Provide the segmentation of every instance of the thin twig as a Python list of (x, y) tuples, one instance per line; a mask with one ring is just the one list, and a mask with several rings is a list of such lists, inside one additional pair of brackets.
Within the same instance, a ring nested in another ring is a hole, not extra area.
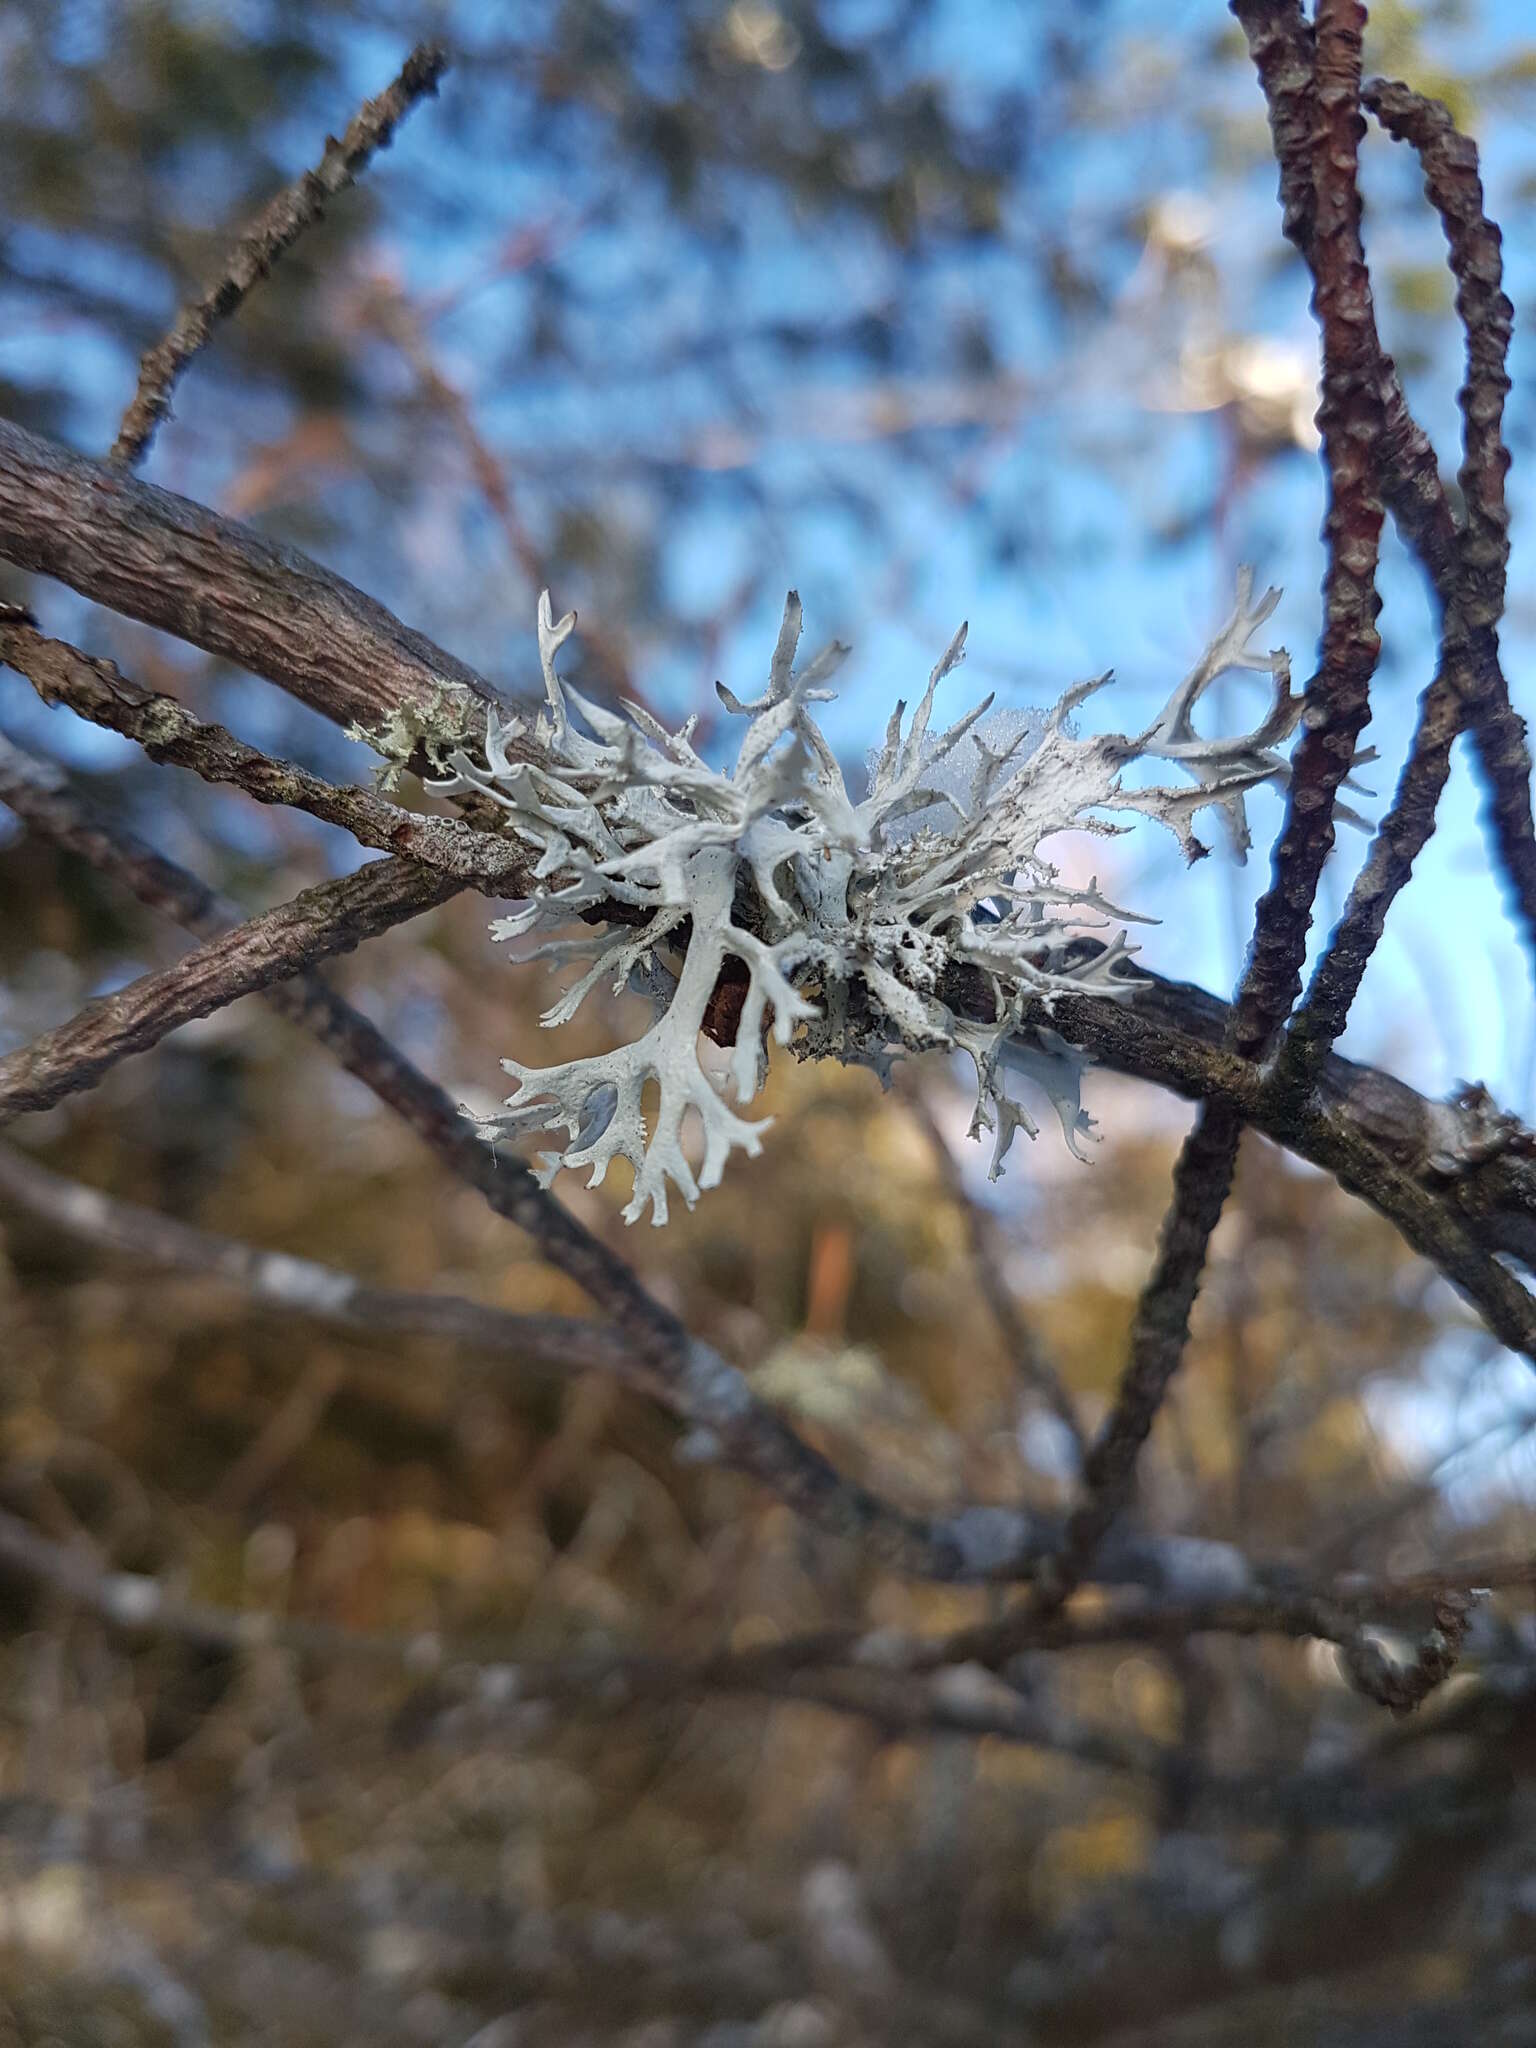
[(1532, 949), (1536, 951), (1536, 838), (1531, 795), (1532, 765), (1524, 721), (1513, 708), (1498, 663), (1497, 627), (1504, 610), (1509, 549), (1505, 480), (1510, 458), (1503, 436), (1503, 406), (1509, 387), (1507, 363), (1514, 311), (1502, 288), (1501, 237), (1485, 212), (1476, 145), (1457, 130), (1447, 108), (1397, 82), (1373, 79), (1363, 97), (1386, 131), (1417, 149), (1423, 167), (1426, 190), (1441, 219), (1457, 289), (1457, 306), (1467, 337), (1467, 370), (1459, 401), (1464, 422), (1463, 459), (1458, 478), (1467, 515), (1460, 547), (1460, 605), (1483, 656), (1469, 674), (1470, 724), (1488, 792), (1491, 835)]
[(323, 217), (327, 203), (352, 183), (378, 149), (388, 146), (396, 127), (422, 97), (434, 94), (449, 61), (441, 46), (423, 43), (413, 50), (393, 84), (359, 110), (340, 139), (330, 138), (319, 164), (271, 200), (238, 239), (218, 279), (202, 296), (183, 307), (171, 331), (143, 356), (135, 395), (125, 411), (109, 460), (130, 469), (142, 459), (160, 421), (169, 415), (174, 387), (196, 353), (209, 341), (217, 321), (229, 318), (303, 232)]
[[(1443, 610), (1442, 649), (1436, 677), (1421, 702), (1418, 725), (1391, 809), (1378, 831), (1339, 927), (1292, 1026), (1283, 1062), (1286, 1086), (1315, 1082), (1321, 1058), (1342, 1027), (1390, 908), (1431, 832), (1456, 732), (1471, 721), (1493, 793), (1492, 821), (1503, 864), (1524, 907), (1534, 900), (1519, 877), (1532, 863), (1528, 763), (1522, 725), (1512, 710), (1498, 655), (1496, 622), (1502, 607), (1502, 568), (1507, 556), (1501, 417), (1510, 308), (1500, 289), (1497, 231), (1483, 217), (1474, 146), (1456, 135), (1443, 109), (1400, 88), (1372, 80), (1361, 96), (1395, 134), (1387, 110), (1406, 117), (1416, 145), (1439, 158), (1430, 193), (1444, 220), (1458, 282), (1458, 305), (1468, 337), (1468, 378), (1462, 394), (1466, 456), (1461, 481), (1466, 502), (1479, 501), (1482, 536), (1458, 532), (1432, 446), (1409, 411), (1396, 368), (1370, 327), (1384, 422), (1377, 448), (1384, 493), (1397, 525), (1429, 575)], [(1234, 0), (1267, 101), (1280, 177), (1285, 232), (1311, 265), (1314, 258), (1315, 203), (1310, 172), (1315, 39), (1297, 0)], [(1483, 557), (1471, 591), (1463, 591), (1466, 546)]]
[(308, 1362), (285, 1397), (280, 1401), (260, 1429), (219, 1479), (204, 1503), (210, 1512), (238, 1517), (312, 1441), (335, 1397), (347, 1383), (347, 1363), (333, 1352), (325, 1349)]
[(350, 832), (359, 843), (424, 865), (488, 895), (521, 897), (531, 888), (527, 850), (514, 840), (477, 830), (463, 820), (418, 814), (361, 787), (339, 786), (239, 740), (220, 725), (202, 722), (174, 698), (147, 690), (123, 676), (114, 663), (86, 655), (68, 643), (47, 638), (23, 612), (0, 605), (0, 661), (27, 678), (46, 703), (64, 703), (82, 717), (138, 742), (151, 759), (188, 769), (210, 782), (233, 785), (261, 804), (291, 806)]
[(1138, 1302), (1127, 1362), (1112, 1409), (1093, 1444), (1085, 1466), (1086, 1501), (1072, 1519), (1061, 1581), (1073, 1583), (1129, 1497), (1138, 1458), (1187, 1347), (1190, 1315), (1205, 1268), (1209, 1244), (1231, 1186), (1243, 1125), (1228, 1106), (1202, 1104), (1176, 1163), (1171, 1202), (1164, 1219), (1156, 1261)]
[(57, 1175), (9, 1145), (0, 1145), (0, 1194), (79, 1242), (132, 1256), (138, 1264), (206, 1277), (238, 1289), (258, 1307), (340, 1328), (387, 1336), (425, 1336), (556, 1372), (599, 1371), (651, 1390), (651, 1381), (637, 1371), (632, 1343), (611, 1324), (575, 1317), (515, 1314), (453, 1294), (376, 1287), (323, 1262), (208, 1232)]
[(1454, 128), (1447, 110), (1400, 85), (1374, 80), (1362, 95), (1388, 131), (1420, 149), (1430, 196), (1442, 218), (1457, 286), (1457, 308), (1467, 339), (1467, 375), (1461, 392), (1464, 456), (1459, 482), (1468, 517), (1457, 541), (1454, 581), (1438, 578), (1444, 609), (1438, 673), (1423, 697), (1413, 742), (1393, 801), (1292, 1027), (1287, 1053), (1303, 1077), (1314, 1075), (1320, 1055), (1341, 1031), (1392, 902), (1410, 878), (1413, 863), (1433, 832), (1438, 800), (1448, 778), (1451, 746), (1470, 718), (1489, 788), (1493, 833), (1529, 932), (1536, 938), (1536, 838), (1532, 834), (1529, 763), (1523, 723), (1509, 705), (1498, 667), (1497, 626), (1503, 609), (1508, 552), (1508, 512), (1503, 484), (1510, 457), (1503, 441), (1503, 411), (1513, 310), (1503, 291), (1499, 232), (1484, 215), (1476, 146)]
[(1365, 126), (1360, 109), (1360, 55), (1365, 12), (1358, 0), (1318, 0), (1314, 73), (1314, 130), (1310, 147), (1315, 199), (1308, 249), (1323, 356), (1322, 402), (1318, 417), (1330, 489), (1324, 532), (1327, 554), (1321, 663), (1307, 689), (1304, 733), (1293, 758), (1285, 821), (1274, 853), (1272, 882), (1258, 906), (1248, 964), (1236, 1002), (1235, 1046), (1249, 1058), (1265, 1059), (1300, 989), (1300, 970), (1322, 867), (1334, 842), (1334, 805), (1369, 713), (1369, 686), (1380, 650), (1375, 579), (1384, 506), (1376, 475), (1376, 451), (1384, 431), (1379, 360), (1368, 275), (1361, 243), (1357, 148)]
[(171, 1031), (338, 954), (448, 899), (461, 885), (405, 861), (377, 861), (348, 876), (323, 883), (184, 954), (172, 967), (145, 975), (118, 991), (89, 1003), (72, 1018), (0, 1060), (0, 1126), (23, 1113), (47, 1109), (68, 1095), (94, 1086), (120, 1060), (150, 1048)]
[[(831, 1629), (756, 1647), (674, 1658), (620, 1649), (538, 1661), (495, 1656), (483, 1646), (446, 1642), (434, 1631), (387, 1637), (257, 1610), (238, 1611), (187, 1598), (153, 1575), (108, 1570), (89, 1547), (48, 1539), (16, 1515), (0, 1509), (0, 1561), (128, 1631), (170, 1636), (232, 1653), (275, 1644), (301, 1655), (380, 1663), (452, 1679), (460, 1698), (495, 1708), (543, 1701), (606, 1715), (647, 1701), (730, 1691), (805, 1699), (884, 1721), (895, 1711), (906, 1731), (949, 1729), (1072, 1748), (1036, 1711), (983, 1685), (894, 1688), (893, 1680), (935, 1679), (962, 1666), (993, 1669), (1025, 1651), (1064, 1653), (1130, 1643), (1177, 1643), (1201, 1634), (1333, 1641), (1358, 1662), (1361, 1690), (1401, 1712), (1421, 1669), (1455, 1652), (1472, 1602), (1416, 1581), (1382, 1582), (1341, 1598), (1310, 1591), (1202, 1601), (1153, 1600), (1086, 1615), (1026, 1613), (936, 1639), (902, 1637), (885, 1630)], [(1428, 1599), (1434, 1604), (1433, 1621), (1405, 1666), (1360, 1627), (1370, 1611), (1405, 1614)], [(1476, 1584), (1529, 1586), (1536, 1577), (1531, 1561), (1497, 1560)]]
[(922, 1088), (915, 1083), (903, 1088), (903, 1099), (922, 1129), (946, 1193), (965, 1225), (975, 1270), (990, 1311), (1021, 1380), (1041, 1398), (1067, 1430), (1081, 1464), (1086, 1454), (1087, 1436), (1074, 1401), (1009, 1286), (990, 1217), (967, 1189), (963, 1176)]

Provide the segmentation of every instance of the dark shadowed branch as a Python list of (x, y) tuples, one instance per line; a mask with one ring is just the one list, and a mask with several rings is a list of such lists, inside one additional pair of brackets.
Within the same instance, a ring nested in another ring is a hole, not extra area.
[(1366, 127), (1360, 106), (1360, 60), (1365, 11), (1357, 0), (1320, 0), (1317, 18), (1310, 160), (1314, 199), (1307, 253), (1314, 281), (1313, 305), (1322, 341), (1322, 401), (1318, 416), (1329, 489), (1324, 531), (1326, 558), (1321, 665), (1307, 688), (1302, 736), (1292, 759), (1286, 816), (1274, 854), (1271, 884), (1258, 906), (1247, 969), (1237, 999), (1234, 1044), (1246, 1057), (1266, 1059), (1296, 997), (1318, 883), (1334, 838), (1334, 808), (1369, 714), (1369, 688), (1380, 650), (1376, 572), (1384, 505), (1376, 452), (1385, 431), (1370, 284), (1361, 242), (1357, 147)]

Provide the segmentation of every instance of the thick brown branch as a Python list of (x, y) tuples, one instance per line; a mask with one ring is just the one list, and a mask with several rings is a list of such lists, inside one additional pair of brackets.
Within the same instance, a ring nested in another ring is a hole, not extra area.
[(136, 392), (124, 415), (109, 459), (130, 468), (142, 459), (160, 421), (169, 415), (174, 387), (195, 354), (209, 341), (217, 321), (229, 318), (305, 230), (322, 218), (328, 202), (352, 183), (378, 149), (387, 147), (398, 124), (423, 96), (434, 94), (449, 60), (441, 46), (423, 44), (414, 49), (393, 84), (359, 110), (340, 139), (330, 138), (319, 164), (278, 195), (240, 235), (219, 278), (202, 296), (183, 307), (171, 331), (143, 356)]
[(141, 744), (151, 759), (188, 769), (208, 781), (233, 785), (262, 804), (291, 806), (347, 831), (363, 845), (417, 862), (491, 896), (523, 896), (531, 886), (527, 851), (516, 842), (477, 830), (461, 820), (418, 814), (360, 787), (341, 787), (242, 742), (218, 724), (204, 724), (174, 698), (146, 690), (123, 676), (113, 662), (90, 657), (65, 642), (49, 639), (21, 612), (0, 606), (0, 661), (27, 678), (45, 702), (66, 704), (79, 715)]
[(59, 581), (113, 610), (168, 632), (283, 688), (337, 723), (376, 731), (398, 714), (413, 714), (447, 737), (483, 728), (483, 702), (495, 693), (471, 668), (395, 618), (386, 608), (297, 550), (278, 545), (186, 498), (140, 481), (112, 465), (95, 463), (0, 419), (0, 559)]

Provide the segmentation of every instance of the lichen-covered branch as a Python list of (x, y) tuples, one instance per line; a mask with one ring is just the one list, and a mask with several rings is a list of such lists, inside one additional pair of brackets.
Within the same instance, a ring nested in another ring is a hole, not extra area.
[[(666, 1220), (669, 1185), (691, 1202), (718, 1182), (732, 1151), (757, 1152), (763, 1126), (741, 1118), (699, 1064), (699, 1039), (717, 1011), (720, 985), (735, 977), (730, 1088), (740, 1106), (758, 1093), (767, 1041), (889, 1073), (900, 1055), (962, 1047), (974, 1061), (979, 1089), (972, 1133), (993, 1132), (995, 1177), (1017, 1130), (1036, 1130), (1011, 1088), (1019, 1070), (1045, 1088), (1073, 1151), (1093, 1129), (1081, 1101), (1082, 1053), (1046, 1026), (1027, 1044), (1016, 1035), (1025, 1007), (1084, 991), (1123, 1001), (1135, 986), (1110, 974), (1125, 935), (1105, 955), (1071, 950), (1075, 936), (1125, 916), (1097, 888), (1065, 881), (1042, 847), (1063, 830), (1113, 831), (1099, 813), (1131, 809), (1166, 824), (1191, 860), (1204, 852), (1191, 822), (1206, 807), (1222, 810), (1239, 852), (1246, 848), (1245, 792), (1287, 773), (1279, 748), (1297, 720), (1285, 652), (1250, 648), (1279, 594), (1253, 598), (1251, 572), (1242, 572), (1232, 615), (1141, 734), (1079, 735), (1069, 717), (1108, 677), (1074, 687), (1048, 714), (990, 713), (990, 697), (939, 735), (929, 731), (938, 686), (963, 656), (963, 627), (935, 667), (909, 726), (898, 703), (858, 801), (811, 713), (844, 650), (833, 646), (796, 672), (801, 605), (791, 592), (764, 694), (747, 703), (722, 690), (727, 709), (749, 721), (732, 772), (713, 770), (692, 747), (693, 720), (672, 734), (636, 705), (627, 720), (583, 699), (559, 678), (555, 657), (576, 623), (539, 600), (539, 645), (547, 705), (536, 722), (490, 716), (483, 758), (460, 747), (446, 752), (434, 790), (494, 803), (538, 855), (528, 906), (492, 928), (499, 940), (587, 924), (529, 955), (584, 969), (542, 1021), (561, 1026), (600, 982), (645, 993), (654, 1007), (652, 1028), (612, 1053), (540, 1067), (504, 1060), (519, 1089), (487, 1131), (564, 1128), (567, 1143), (540, 1162), (546, 1184), (561, 1167), (589, 1168), (592, 1185), (621, 1157), (635, 1172), (626, 1219)], [(1268, 673), (1272, 703), (1253, 731), (1212, 739), (1196, 734), (1192, 714), (1213, 681), (1232, 668)], [(1188, 782), (1128, 789), (1121, 773), (1142, 759), (1172, 764)], [(704, 1135), (697, 1167), (682, 1142), (689, 1115)], [(969, 1002), (957, 1012), (945, 992), (956, 977), (968, 977)], [(661, 1095), (649, 1129), (642, 1100), (653, 1082)]]
[(229, 318), (305, 230), (322, 218), (327, 203), (352, 183), (377, 150), (388, 146), (399, 123), (422, 97), (434, 94), (449, 61), (441, 46), (423, 43), (414, 49), (391, 86), (361, 107), (340, 139), (330, 138), (318, 165), (274, 198), (240, 235), (219, 276), (199, 298), (183, 306), (171, 331), (143, 356), (135, 395), (125, 412), (109, 458), (130, 469), (143, 459), (158, 424), (169, 415), (174, 387), (194, 356), (208, 342), (218, 321)]
[(122, 675), (114, 663), (89, 656), (67, 643), (47, 638), (23, 612), (0, 605), (0, 662), (27, 678), (45, 702), (66, 704), (77, 714), (139, 743), (151, 759), (188, 769), (209, 782), (231, 785), (262, 804), (290, 806), (347, 831), (361, 844), (421, 864), (491, 896), (521, 896), (529, 884), (527, 852), (516, 842), (476, 829), (462, 820), (415, 813), (368, 789), (335, 785), (293, 763), (262, 753), (216, 724), (204, 723), (173, 697), (144, 689)]

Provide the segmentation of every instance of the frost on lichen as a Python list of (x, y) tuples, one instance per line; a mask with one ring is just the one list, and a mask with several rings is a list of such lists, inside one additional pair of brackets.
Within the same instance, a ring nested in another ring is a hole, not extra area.
[[(1047, 1027), (1019, 1037), (1025, 1002), (1078, 991), (1124, 1000), (1137, 984), (1110, 971), (1128, 950), (1123, 930), (1086, 960), (1069, 948), (1072, 937), (1134, 916), (1055, 870), (1040, 847), (1063, 829), (1116, 833), (1100, 812), (1132, 810), (1167, 824), (1191, 860), (1204, 852), (1191, 827), (1206, 806), (1224, 812), (1239, 858), (1248, 846), (1244, 792), (1286, 772), (1279, 748), (1299, 719), (1285, 654), (1249, 649), (1279, 593), (1252, 600), (1252, 574), (1241, 572), (1233, 616), (1141, 734), (1079, 736), (1071, 716), (1110, 676), (1073, 686), (1049, 713), (992, 712), (990, 697), (940, 734), (929, 727), (937, 688), (963, 656), (964, 626), (942, 656), (910, 721), (898, 703), (857, 801), (812, 714), (845, 650), (834, 645), (795, 672), (802, 611), (791, 592), (763, 694), (745, 703), (718, 685), (724, 707), (746, 723), (733, 768), (716, 770), (694, 748), (695, 718), (674, 734), (636, 704), (622, 717), (587, 701), (556, 674), (556, 654), (575, 626), (540, 597), (538, 634), (546, 700), (536, 719), (490, 717), (483, 759), (460, 748), (446, 754), (444, 790), (481, 792), (536, 852), (537, 894), (491, 930), (501, 940), (589, 923), (580, 935), (547, 940), (528, 955), (584, 970), (542, 1019), (562, 1026), (599, 983), (646, 994), (655, 1014), (644, 1035), (610, 1053), (540, 1066), (504, 1061), (517, 1089), (487, 1133), (564, 1129), (566, 1144), (539, 1161), (545, 1185), (561, 1167), (589, 1167), (595, 1185), (616, 1157), (631, 1163), (635, 1187), (624, 1216), (666, 1220), (669, 1182), (691, 1203), (719, 1180), (733, 1150), (757, 1154), (766, 1124), (739, 1115), (763, 1081), (766, 1039), (888, 1072), (894, 1057), (927, 1048), (965, 1049), (977, 1067), (978, 1099), (971, 1134), (994, 1133), (994, 1178), (1016, 1130), (1036, 1131), (1009, 1085), (1020, 1072), (1047, 1090), (1073, 1152), (1092, 1129), (1079, 1095), (1085, 1057)], [(1267, 673), (1272, 700), (1257, 728), (1232, 738), (1199, 737), (1192, 714), (1207, 686), (1233, 668)], [(729, 1069), (733, 1107), (701, 1067), (699, 1040), (722, 980), (740, 999)], [(1173, 765), (1188, 781), (1127, 789), (1121, 771), (1143, 759)], [(703, 1130), (697, 1174), (683, 1146), (689, 1111)], [(644, 1093), (653, 1082), (659, 1095), (648, 1132)]]

